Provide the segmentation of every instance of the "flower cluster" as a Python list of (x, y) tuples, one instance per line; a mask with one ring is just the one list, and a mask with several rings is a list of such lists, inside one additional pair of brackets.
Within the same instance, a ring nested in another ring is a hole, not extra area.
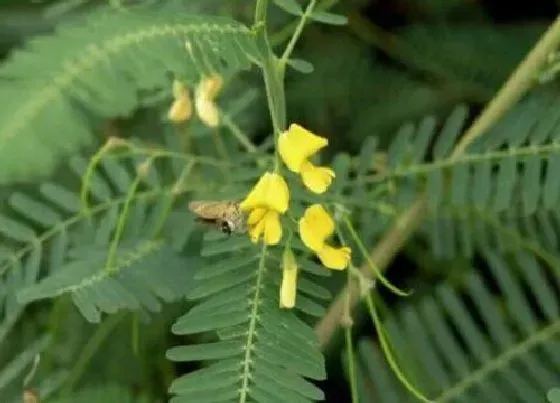
[[(274, 245), (280, 242), (283, 231), (280, 218), (288, 210), (290, 198), (288, 185), (282, 175), (276, 172), (265, 172), (240, 205), (240, 209), (248, 213), (247, 223), (249, 235), (253, 242), (258, 242), (262, 235), (265, 244)], [(303, 183), (307, 189), (316, 194), (323, 194), (331, 184), (335, 174), (329, 167), (317, 166), (310, 161), (311, 157), (328, 145), (328, 140), (315, 134), (296, 124), (291, 124), (287, 130), (279, 135), (277, 146), (278, 153), (284, 163), (289, 170), (300, 175)], [(331, 246), (327, 241), (335, 231), (335, 223), (321, 204), (313, 204), (307, 208), (298, 223), (300, 237), (305, 246), (314, 252), (325, 267), (336, 270), (343, 270), (348, 266), (351, 256), (351, 248)], [(297, 263), (291, 250), (287, 248), (283, 256), (283, 277), (280, 292), (280, 303), (282, 307), (291, 308), (295, 305), (297, 278)]]
[[(202, 78), (195, 89), (194, 109), (201, 120), (207, 127), (218, 127), (220, 119), (219, 107), (214, 102), (223, 85), (223, 78), (216, 74)], [(180, 80), (174, 80), (172, 89), (174, 101), (168, 112), (168, 119), (176, 123), (181, 123), (186, 121), (192, 116), (193, 106), (188, 88)]]

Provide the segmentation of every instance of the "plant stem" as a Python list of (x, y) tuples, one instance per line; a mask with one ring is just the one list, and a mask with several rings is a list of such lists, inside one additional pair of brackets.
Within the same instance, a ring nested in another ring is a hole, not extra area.
[[(277, 144), (277, 139), (280, 133), (284, 130), (286, 123), (286, 111), (284, 87), (284, 70), (280, 66), (276, 57), (270, 45), (267, 32), (266, 21), (268, 2), (267, 0), (257, 0), (255, 11), (254, 29), (258, 29), (257, 44), (266, 55), (262, 66), (267, 102), (273, 128), (275, 145)], [(275, 173), (280, 169), (279, 154), (275, 153)]]
[(300, 19), (293, 33), (291, 38), (284, 51), (280, 59), (280, 62), (283, 68), (291, 55), (298, 40), (301, 35), (306, 23), (313, 11), (317, 0), (311, 0), (308, 5)]

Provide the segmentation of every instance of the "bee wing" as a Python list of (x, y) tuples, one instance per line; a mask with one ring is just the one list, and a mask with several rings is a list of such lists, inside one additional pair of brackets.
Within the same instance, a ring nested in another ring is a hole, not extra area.
[(228, 204), (227, 202), (217, 201), (209, 201), (201, 200), (199, 201), (193, 201), (189, 202), (188, 206), (189, 210), (196, 214), (202, 218), (208, 220), (215, 220), (223, 216), (223, 214)]

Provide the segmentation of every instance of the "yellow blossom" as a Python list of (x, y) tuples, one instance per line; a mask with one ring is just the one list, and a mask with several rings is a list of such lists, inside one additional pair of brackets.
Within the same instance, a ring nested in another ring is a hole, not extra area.
[(195, 107), (197, 114), (204, 124), (210, 127), (217, 127), (219, 124), (220, 111), (214, 100), (220, 91), (223, 85), (223, 80), (221, 76), (216, 74), (202, 78), (195, 91)]
[(289, 192), (287, 184), (282, 176), (276, 173), (265, 172), (254, 187), (240, 204), (240, 210), (249, 212), (247, 223), (249, 235), (252, 241), (256, 243), (263, 234), (265, 244), (272, 245), (277, 244), (280, 240), (282, 236), (282, 229), (279, 216), (287, 211), (289, 202)]
[(309, 161), (309, 158), (320, 150), (328, 145), (328, 139), (316, 135), (301, 126), (297, 124), (291, 124), (287, 130), (280, 134), (278, 141), (278, 150), (279, 154), (286, 165), (291, 171), (300, 174), (305, 186), (314, 193), (320, 194), (325, 192), (332, 182), (335, 175), (334, 171), (327, 167), (322, 167), (316, 166)]
[(294, 307), (295, 305), (297, 290), (297, 276), (298, 272), (297, 263), (291, 249), (287, 248), (284, 252), (283, 257), (283, 266), (282, 281), (280, 289), (280, 307), (290, 309)]
[(345, 269), (348, 265), (351, 258), (351, 249), (348, 247), (343, 247), (337, 248), (330, 245), (326, 244), (326, 240), (334, 233), (335, 227), (334, 221), (320, 204), (314, 204), (306, 209), (303, 216), (299, 221), (299, 230), (300, 236), (303, 242), (307, 247), (315, 252), (323, 265), (330, 269), (341, 270)]
[(185, 121), (189, 119), (192, 114), (192, 103), (190, 97), (189, 92), (185, 85), (179, 80), (174, 80), (172, 87), (174, 101), (168, 112), (168, 119), (176, 123), (180, 123)]

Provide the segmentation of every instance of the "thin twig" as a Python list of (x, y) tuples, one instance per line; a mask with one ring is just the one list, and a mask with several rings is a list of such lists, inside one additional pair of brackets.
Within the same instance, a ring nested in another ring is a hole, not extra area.
[[(498, 93), (489, 103), (479, 117), (464, 134), (452, 153), (453, 158), (461, 155), (472, 142), (483, 134), (499, 120), (511, 106), (519, 100), (530, 88), (548, 54), (556, 49), (560, 43), (560, 17), (558, 17), (502, 87)], [(394, 225), (371, 253), (371, 258), (380, 270), (386, 269), (394, 257), (420, 225), (425, 217), (428, 199), (425, 194), (399, 217)], [(327, 346), (340, 324), (345, 311), (348, 298), (352, 310), (360, 301), (359, 285), (357, 281), (352, 281), (342, 289), (329, 308), (327, 312), (314, 328), (322, 349)], [(368, 278), (372, 276), (368, 265), (364, 264), (360, 269), (361, 273)]]

